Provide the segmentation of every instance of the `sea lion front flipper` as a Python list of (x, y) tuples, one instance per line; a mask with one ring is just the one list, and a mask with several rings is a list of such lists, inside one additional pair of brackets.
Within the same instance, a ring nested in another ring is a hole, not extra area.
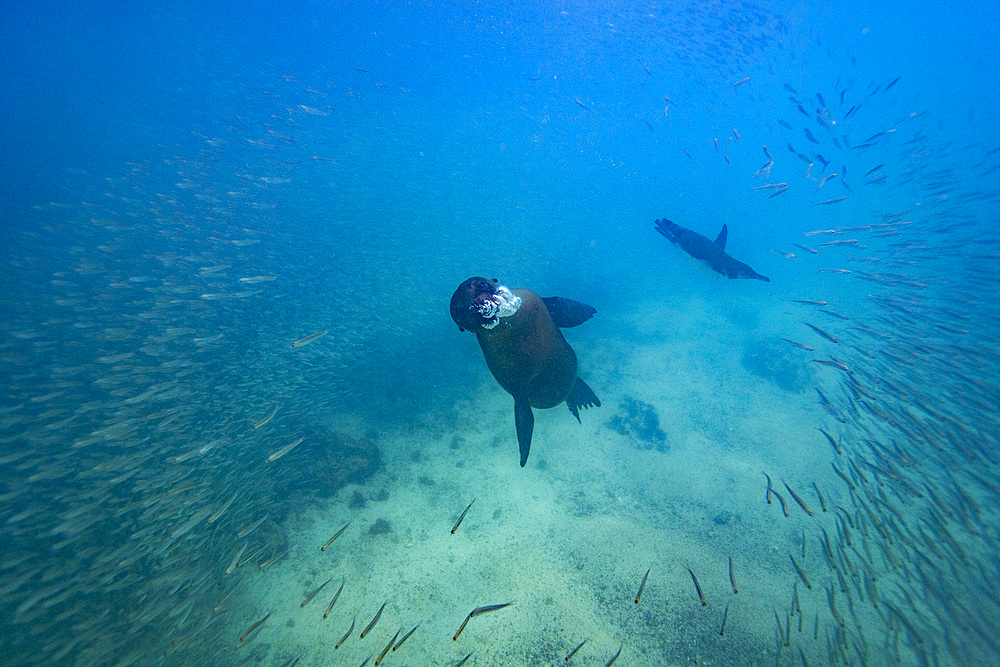
[(728, 234), (727, 225), (724, 224), (719, 234), (714, 242), (720, 249), (724, 250), (727, 240)]
[(534, 418), (529, 401), (525, 398), (515, 399), (514, 411), (515, 413), (515, 422), (520, 454), (520, 466), (524, 468), (528, 457), (532, 438)]
[(600, 407), (601, 403), (599, 399), (590, 387), (581, 379), (577, 377), (574, 386), (565, 400), (570, 411), (575, 416), (579, 423), (582, 423), (579, 416), (579, 408)]
[(552, 297), (543, 297), (542, 300), (550, 314), (555, 325), (560, 328), (568, 328), (577, 326), (588, 320), (596, 313), (596, 309), (586, 304), (570, 299), (554, 296)]

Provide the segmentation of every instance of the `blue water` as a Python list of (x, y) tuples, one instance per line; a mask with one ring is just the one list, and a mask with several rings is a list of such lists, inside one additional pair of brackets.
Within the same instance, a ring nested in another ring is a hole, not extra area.
[[(307, 507), (348, 517), (352, 492), (375, 495), (372, 479), (394, 494), (424, 470), (402, 443), (416, 438), (425, 458), (451, 463), (454, 444), (496, 420), (502, 464), (576, 497), (645, 479), (642, 504), (604, 508), (613, 522), (661, 521), (658, 493), (684, 505), (714, 507), (699, 523), (684, 513), (629, 543), (645, 555), (678, 531), (721, 564), (739, 542), (718, 509), (747, 516), (756, 537), (744, 544), (764, 582), (739, 594), (747, 629), (720, 642), (716, 623), (698, 618), (685, 565), (670, 557), (670, 615), (634, 620), (594, 593), (605, 643), (577, 660), (607, 661), (621, 644), (620, 664), (870, 662), (987, 664), (998, 660), (997, 517), (1000, 206), (1000, 39), (994, 2), (865, 6), (849, 3), (323, 3), (35, 3), (0, 8), (0, 214), (4, 261), (0, 279), (0, 590), (4, 664), (225, 664), (243, 660), (329, 664), (330, 654), (272, 618), (268, 643), (234, 649), (237, 637), (267, 610), (247, 601), (276, 587), (223, 571), (239, 548), (293, 551)], [(557, 446), (559, 427), (540, 419), (529, 470), (518, 471), (508, 396), (492, 383), (472, 336), (458, 333), (447, 311), (453, 289), (473, 274), (594, 305), (595, 319), (565, 333), (603, 405), (585, 412), (575, 448)], [(558, 663), (582, 637), (557, 622), (539, 636), (500, 632), (477, 639), (479, 665)], [(727, 224), (727, 251), (772, 281), (726, 280), (671, 246), (652, 226), (664, 216), (711, 239)], [(804, 492), (814, 480), (845, 508), (785, 527), (763, 502), (760, 467), (771, 469), (778, 492), (781, 465)], [(784, 613), (796, 577), (784, 553), (798, 548), (800, 532), (808, 535), (816, 624), (787, 646), (773, 637), (804, 617)], [(463, 657), (445, 636), (414, 648), (410, 664), (453, 664)], [(476, 493), (462, 467), (439, 469), (438, 487), (463, 489), (455, 514)], [(612, 543), (595, 533), (585, 563), (607, 563)], [(310, 438), (278, 468), (264, 459), (301, 435)], [(615, 428), (650, 413), (657, 413), (663, 431)], [(836, 567), (820, 556), (822, 529), (834, 540)], [(845, 452), (833, 453), (816, 428), (833, 431)], [(205, 519), (236, 494), (224, 523)], [(822, 301), (848, 321), (792, 300)], [(688, 489), (657, 487), (663, 479), (690, 479)], [(329, 440), (339, 455), (324, 459), (315, 443)], [(235, 534), (267, 515), (247, 542)], [(883, 604), (872, 603), (868, 580), (879, 582)], [(524, 531), (541, 530), (529, 513), (518, 518)], [(636, 449), (671, 458), (633, 460)], [(858, 489), (833, 476), (832, 460)], [(277, 407), (273, 423), (250, 428)]]

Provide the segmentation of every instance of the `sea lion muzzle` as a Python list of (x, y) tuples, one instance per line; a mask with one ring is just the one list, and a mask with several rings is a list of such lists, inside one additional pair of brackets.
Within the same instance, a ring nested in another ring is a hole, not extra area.
[(521, 304), (521, 299), (515, 295), (505, 286), (497, 285), (493, 294), (487, 295), (483, 298), (477, 297), (469, 308), (479, 313), (486, 321), (481, 324), (485, 329), (492, 329), (499, 324), (501, 318), (509, 317), (516, 313)]
[(521, 304), (521, 299), (504, 286), (499, 285), (497, 280), (478, 277), (473, 277), (463, 282), (456, 290), (451, 300), (450, 312), (453, 320), (461, 330), (492, 329), (499, 324), (500, 318), (509, 317), (516, 313)]

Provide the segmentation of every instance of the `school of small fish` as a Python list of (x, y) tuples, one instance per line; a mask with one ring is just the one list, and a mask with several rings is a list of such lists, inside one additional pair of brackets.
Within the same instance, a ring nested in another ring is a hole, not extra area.
[[(365, 224), (343, 223), (336, 243), (315, 240), (337, 212), (305, 229), (281, 226), (286, 208), (328, 211), (321, 194), (290, 204), (288, 195), (303, 182), (334, 183), (371, 156), (332, 144), (300, 145), (316, 126), (351, 136), (351, 123), (380, 105), (368, 95), (393, 93), (403, 109), (411, 89), (374, 80), (366, 67), (347, 68), (337, 85), (285, 74), (245, 99), (268, 112), (221, 120), (216, 137), (190, 131), (200, 150), (177, 153), (162, 164), (132, 162), (80, 201), (39, 203), (32, 223), (11, 235), (0, 306), (6, 315), (0, 339), (3, 373), (0, 400), (0, 595), (5, 661), (32, 664), (227, 664), (252, 660), (257, 638), (281, 626), (274, 609), (236, 610), (229, 604), (243, 581), (283, 566), (292, 550), (280, 526), (293, 510), (275, 484), (311, 485), (304, 459), (318, 438), (303, 426), (370, 400), (357, 379), (380, 361), (409, 354), (408, 322), (434, 318), (438, 304), (383, 289), (386, 276), (415, 281), (406, 247), (377, 236)], [(766, 567), (788, 584), (788, 605), (753, 609), (754, 591), (737, 577), (755, 564), (735, 553), (718, 553), (719, 587), (687, 563), (652, 563), (620, 599), (639, 610), (662, 602), (658, 579), (682, 581), (707, 633), (734, 642), (751, 612), (775, 621), (771, 660), (784, 664), (995, 664), (1000, 651), (1000, 504), (997, 370), (1000, 366), (1000, 235), (984, 233), (973, 207), (1000, 204), (1000, 190), (968, 185), (966, 168), (983, 178), (1000, 172), (1000, 147), (938, 145), (931, 112), (878, 113), (908, 82), (900, 77), (862, 83), (846, 76), (827, 92), (785, 83), (787, 104), (748, 158), (749, 132), (725, 123), (721, 136), (692, 139), (681, 158), (739, 171), (766, 206), (795, 206), (817, 224), (774, 258), (832, 281), (850, 281), (865, 305), (845, 304), (815, 288), (784, 295), (797, 323), (776, 337), (820, 377), (810, 392), (823, 416), (805, 448), (828, 461), (814, 478), (793, 478), (765, 470), (760, 493), (744, 502), (764, 504), (790, 536)], [(714, 7), (677, 13), (675, 42), (720, 23), (734, 26), (729, 47), (708, 39), (684, 48), (681, 67), (716, 71), (714, 102), (753, 94), (761, 76), (746, 74), (789, 28), (759, 7), (738, 23), (735, 10)], [(847, 224), (824, 217), (897, 188), (916, 194), (912, 204)], [(607, 666), (629, 651), (629, 642), (602, 645), (569, 629), (552, 652), (564, 663), (593, 651)], [(456, 611), (457, 632), (432, 640), (444, 650), (467, 629), (517, 611), (518, 590), (505, 601)], [(645, 125), (658, 137), (696, 103), (672, 92), (652, 94)], [(304, 615), (321, 609), (309, 603), (322, 593), (326, 619), (352, 581), (324, 574), (324, 581), (294, 600)], [(568, 116), (609, 114), (609, 104), (592, 95), (552, 93)], [(422, 626), (400, 626), (372, 663), (387, 661)], [(359, 639), (375, 631), (389, 600), (366, 606)], [(352, 517), (342, 517), (342, 526), (317, 552), (347, 546)], [(442, 519), (440, 529), (456, 534), (476, 500)], [(364, 387), (398, 381), (388, 370)], [(214, 179), (220, 163), (235, 174), (233, 180)], [(355, 636), (356, 616), (334, 650)], [(436, 231), (406, 230), (426, 241)], [(367, 298), (375, 291), (384, 299), (375, 309)], [(528, 77), (539, 89), (551, 77)]]

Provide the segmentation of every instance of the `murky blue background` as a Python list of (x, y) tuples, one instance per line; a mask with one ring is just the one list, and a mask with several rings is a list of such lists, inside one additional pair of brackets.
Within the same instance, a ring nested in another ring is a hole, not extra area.
[[(616, 324), (652, 305), (719, 313), (758, 329), (789, 299), (826, 299), (911, 352), (923, 340), (932, 350), (905, 364), (880, 355), (884, 339), (857, 333), (837, 360), (868, 371), (865, 387), (901, 374), (890, 395), (933, 407), (936, 449), (958, 452), (934, 462), (995, 480), (1000, 167), (997, 5), (985, 2), (869, 6), (863, 3), (390, 3), (34, 3), (8, 3), (0, 12), (0, 235), (5, 252), (0, 283), (0, 374), (3, 595), (4, 663), (195, 661), (214, 642), (199, 624), (220, 593), (211, 574), (189, 564), (218, 546), (210, 535), (185, 541), (176, 532), (202, 508), (218, 509), (276, 443), (245, 438), (246, 427), (281, 403), (286, 427), (343, 415), (392, 433), (434, 420), (480, 387), (485, 373), (471, 335), (458, 336), (446, 310), (453, 288), (472, 274), (586, 301), (598, 308), (602, 337), (655, 335), (665, 323)], [(726, 281), (687, 260), (652, 229), (661, 216), (711, 237), (728, 224), (728, 251), (771, 279), (771, 284)], [(826, 241), (804, 232), (909, 221), (886, 239), (860, 232), (868, 249), (814, 258), (793, 245)], [(985, 579), (996, 573), (995, 487), (962, 476), (981, 507), (982, 543), (963, 565)], [(270, 481), (244, 491), (240, 525), (283, 510)], [(823, 346), (793, 316), (771, 323), (781, 337)], [(289, 342), (322, 330), (328, 334), (293, 355)], [(849, 263), (860, 256), (898, 264), (876, 269)], [(985, 616), (997, 619), (997, 593), (991, 588)], [(755, 187), (787, 182), (779, 197)], [(977, 456), (949, 448), (972, 439)], [(888, 613), (888, 633), (907, 633)]]

